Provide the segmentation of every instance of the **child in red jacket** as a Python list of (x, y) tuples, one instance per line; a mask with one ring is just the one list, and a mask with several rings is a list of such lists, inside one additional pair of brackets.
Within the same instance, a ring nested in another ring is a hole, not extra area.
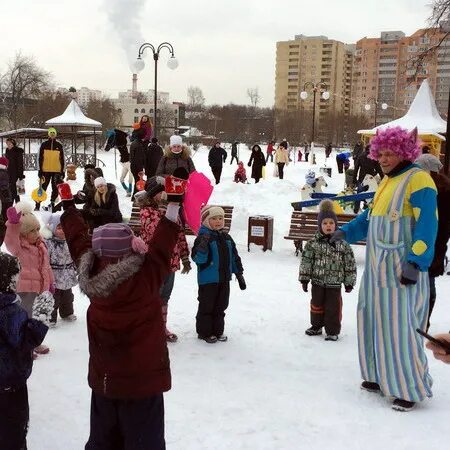
[(85, 449), (131, 448), (165, 450), (164, 429), (164, 410), (163, 393), (171, 388), (170, 364), (161, 309), (159, 289), (171, 269), (171, 257), (179, 235), (178, 216), (179, 204), (169, 202), (166, 214), (160, 221), (148, 246), (139, 238), (135, 237), (127, 224), (111, 223), (96, 228), (91, 236), (81, 213), (74, 207), (69, 185), (58, 186), (65, 210), (61, 222), (73, 260), (77, 266), (80, 290), (88, 296), (90, 303), (87, 313), (87, 322), (90, 354), (88, 380), (92, 393), (91, 403), (90, 436)]
[(248, 182), (247, 181), (246, 170), (242, 161), (238, 163), (238, 167), (236, 171), (235, 172), (234, 178), (234, 182), (239, 183), (239, 182), (244, 183)]
[[(141, 226), (140, 235), (146, 244), (149, 244), (152, 240), (156, 229), (159, 223), (166, 213), (166, 203), (163, 198), (165, 185), (165, 177), (155, 176), (147, 180), (146, 190), (136, 196), (139, 200), (141, 206), (140, 215)], [(177, 244), (174, 249), (171, 260), (171, 271), (168, 276), (164, 279), (160, 292), (162, 303), (162, 312), (166, 336), (168, 342), (175, 342), (179, 339), (176, 334), (168, 330), (167, 325), (168, 302), (174, 286), (175, 274), (180, 268), (180, 259), (183, 265), (182, 274), (188, 274), (191, 270), (191, 265), (189, 259), (189, 249), (186, 239), (184, 227), (180, 227)], [(181, 224), (180, 219), (177, 223)]]

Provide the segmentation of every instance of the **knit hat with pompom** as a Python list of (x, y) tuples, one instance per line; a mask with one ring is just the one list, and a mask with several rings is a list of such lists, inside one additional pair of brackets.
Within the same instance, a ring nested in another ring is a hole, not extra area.
[(20, 219), (20, 234), (26, 235), (30, 232), (35, 229), (40, 229), (41, 226), (39, 221), (33, 213), (33, 207), (30, 203), (23, 201), (16, 203), (15, 207), (16, 211), (22, 213)]
[(334, 210), (334, 206), (332, 201), (328, 199), (326, 199), (321, 201), (319, 205), (318, 222), (318, 227), (321, 231), (322, 221), (326, 219), (332, 219), (335, 223), (337, 228), (338, 222), (337, 217), (335, 212)]

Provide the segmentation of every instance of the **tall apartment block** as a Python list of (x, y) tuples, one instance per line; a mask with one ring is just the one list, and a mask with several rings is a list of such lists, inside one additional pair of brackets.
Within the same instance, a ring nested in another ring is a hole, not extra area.
[(316, 121), (320, 122), (321, 118), (328, 112), (349, 114), (350, 108), (352, 66), (354, 46), (345, 44), (338, 41), (329, 39), (325, 36), (313, 36), (297, 35), (294, 40), (277, 42), (276, 57), (275, 104), (276, 109), (295, 110), (305, 108), (312, 111), (312, 97), (311, 88), (307, 89), (309, 95), (306, 100), (300, 99), (300, 94), (303, 90), (306, 82), (323, 82), (331, 95), (328, 100), (323, 100), (319, 94), (316, 98), (317, 103), (316, 110)]
[[(418, 57), (428, 49), (434, 46), (444, 38), (445, 34), (437, 29), (430, 31), (422, 29), (409, 36), (400, 31), (381, 32), (380, 38), (363, 38), (356, 43), (353, 74), (351, 110), (353, 114), (367, 113), (374, 122), (375, 100), (379, 103), (378, 110), (377, 124), (385, 123), (405, 114), (423, 80), (427, 78), (435, 98), (437, 107), (442, 117), (446, 117), (447, 113), (450, 84), (450, 39), (445, 39), (437, 50), (429, 52), (427, 57), (422, 62)], [(366, 103), (372, 105), (368, 113), (365, 109)], [(385, 110), (380, 107), (383, 102), (389, 106)]]

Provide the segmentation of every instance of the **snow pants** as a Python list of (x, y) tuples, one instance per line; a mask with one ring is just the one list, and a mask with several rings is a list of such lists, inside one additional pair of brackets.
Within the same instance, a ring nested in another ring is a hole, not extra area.
[(215, 179), (215, 183), (218, 184), (220, 183), (220, 180), (222, 172), (222, 167), (211, 167), (211, 169)]
[(71, 289), (64, 290), (56, 289), (54, 296), (54, 309), (51, 315), (51, 321), (56, 323), (58, 311), (61, 318), (65, 318), (73, 314), (74, 312), (73, 306), (74, 296)]
[(325, 327), (326, 335), (339, 335), (341, 329), (342, 311), (342, 305), (341, 288), (327, 288), (315, 285), (312, 285), (312, 297), (310, 305), (311, 321), (311, 325), (315, 328), (320, 328)]
[(3, 450), (27, 450), (26, 437), (28, 428), (29, 414), (28, 393), (26, 383), (18, 388), (4, 389), (0, 389), (0, 448)]
[(160, 296), (164, 305), (167, 305), (172, 293), (174, 285), (175, 276), (175, 272), (172, 272), (164, 279), (163, 284), (160, 289)]
[(229, 302), (230, 289), (229, 282), (203, 284), (199, 286), (198, 301), (199, 301), (198, 310), (196, 318), (196, 329), (197, 333), (200, 337), (219, 336), (223, 335), (224, 329), (224, 324), (225, 310), (227, 309)]
[(92, 392), (91, 402), (90, 435), (84, 450), (166, 450), (164, 434), (164, 402), (162, 393), (143, 399), (111, 399)]
[(284, 177), (284, 171), (285, 163), (280, 162), (282, 163), (277, 163), (278, 169), (279, 179), (283, 179)]
[(236, 160), (236, 164), (238, 164), (239, 163), (238, 158), (236, 154), (232, 154), (231, 161), (230, 160), (230, 165), (232, 165), (234, 159)]

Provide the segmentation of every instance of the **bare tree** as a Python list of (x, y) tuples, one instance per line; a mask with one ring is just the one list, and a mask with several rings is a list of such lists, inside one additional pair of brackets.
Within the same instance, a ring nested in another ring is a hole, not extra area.
[(247, 90), (247, 94), (250, 99), (251, 103), (254, 108), (256, 108), (261, 99), (261, 96), (260, 98), (258, 87), (254, 87), (256, 88), (248, 88)]
[(199, 87), (195, 86), (189, 86), (187, 90), (187, 104), (188, 110), (193, 111), (198, 111), (202, 109), (205, 103), (205, 98), (202, 91)]
[(13, 60), (9, 64), (6, 72), (0, 79), (0, 92), (3, 92), (4, 102), (4, 107), (0, 112), (10, 128), (16, 128), (30, 121), (29, 109), (49, 86), (50, 82), (50, 77), (49, 73), (40, 68), (31, 57), (24, 56), (20, 53), (17, 53)]

